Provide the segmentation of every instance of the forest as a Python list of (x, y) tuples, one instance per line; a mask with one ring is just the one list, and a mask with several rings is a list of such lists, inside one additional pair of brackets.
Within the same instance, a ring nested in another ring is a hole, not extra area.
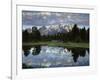
[(41, 35), (38, 29), (36, 28), (38, 27), (34, 27), (34, 30), (33, 28), (31, 33), (28, 33), (27, 29), (25, 30), (23, 30), (22, 34), (22, 38), (23, 42), (34, 42), (47, 41), (51, 41), (66, 42), (78, 42), (76, 43), (83, 42), (88, 43), (89, 41), (89, 28), (87, 29), (84, 28), (86, 27), (82, 28), (78, 28), (77, 24), (74, 24), (74, 25), (71, 31), (62, 33), (59, 33), (51, 35)]

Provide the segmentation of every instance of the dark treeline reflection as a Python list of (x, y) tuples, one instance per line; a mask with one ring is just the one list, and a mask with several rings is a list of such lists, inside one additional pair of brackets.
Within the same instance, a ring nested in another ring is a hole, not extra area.
[(33, 55), (38, 55), (39, 54), (41, 50), (41, 46), (39, 45), (37, 46), (35, 46), (32, 52)]
[(27, 56), (31, 53), (33, 54), (31, 55), (38, 55), (39, 54), (41, 50), (41, 46), (39, 45), (37, 46), (33, 46), (35, 47), (29, 46), (23, 46), (24, 55)]
[(29, 51), (31, 47), (32, 46), (23, 46), (22, 49), (23, 47), (24, 55), (27, 56), (31, 53)]
[(87, 50), (89, 54), (89, 48), (85, 49), (87, 48), (70, 48), (72, 49), (68, 49), (72, 51), (72, 54), (74, 62), (77, 62), (78, 57), (80, 56), (85, 57), (86, 53)]

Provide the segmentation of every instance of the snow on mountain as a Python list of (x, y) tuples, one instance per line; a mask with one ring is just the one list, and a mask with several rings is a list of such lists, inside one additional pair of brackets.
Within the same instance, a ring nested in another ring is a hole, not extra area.
[(62, 24), (58, 24), (60, 25), (54, 25), (44, 26), (39, 29), (39, 30), (42, 36), (43, 35), (50, 35), (60, 33), (70, 32), (68, 31), (72, 30), (72, 26), (74, 25)]

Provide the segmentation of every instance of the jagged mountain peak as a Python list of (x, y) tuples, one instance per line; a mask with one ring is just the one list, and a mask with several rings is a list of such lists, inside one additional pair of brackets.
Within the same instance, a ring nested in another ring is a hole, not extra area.
[(39, 30), (42, 36), (43, 35), (50, 35), (59, 33), (63, 33), (68, 32), (72, 29), (72, 25), (64, 24), (59, 24), (57, 25), (50, 25), (41, 27)]

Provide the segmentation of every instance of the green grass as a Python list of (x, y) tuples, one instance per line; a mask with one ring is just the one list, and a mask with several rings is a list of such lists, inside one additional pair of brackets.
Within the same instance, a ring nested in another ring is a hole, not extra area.
[(89, 48), (89, 43), (81, 43), (69, 42), (58, 42), (48, 41), (46, 42), (35, 42), (23, 43), (23, 47), (25, 44), (25, 46), (32, 45), (41, 45), (54, 46), (60, 46), (69, 48), (73, 48), (77, 47), (82, 48)]

